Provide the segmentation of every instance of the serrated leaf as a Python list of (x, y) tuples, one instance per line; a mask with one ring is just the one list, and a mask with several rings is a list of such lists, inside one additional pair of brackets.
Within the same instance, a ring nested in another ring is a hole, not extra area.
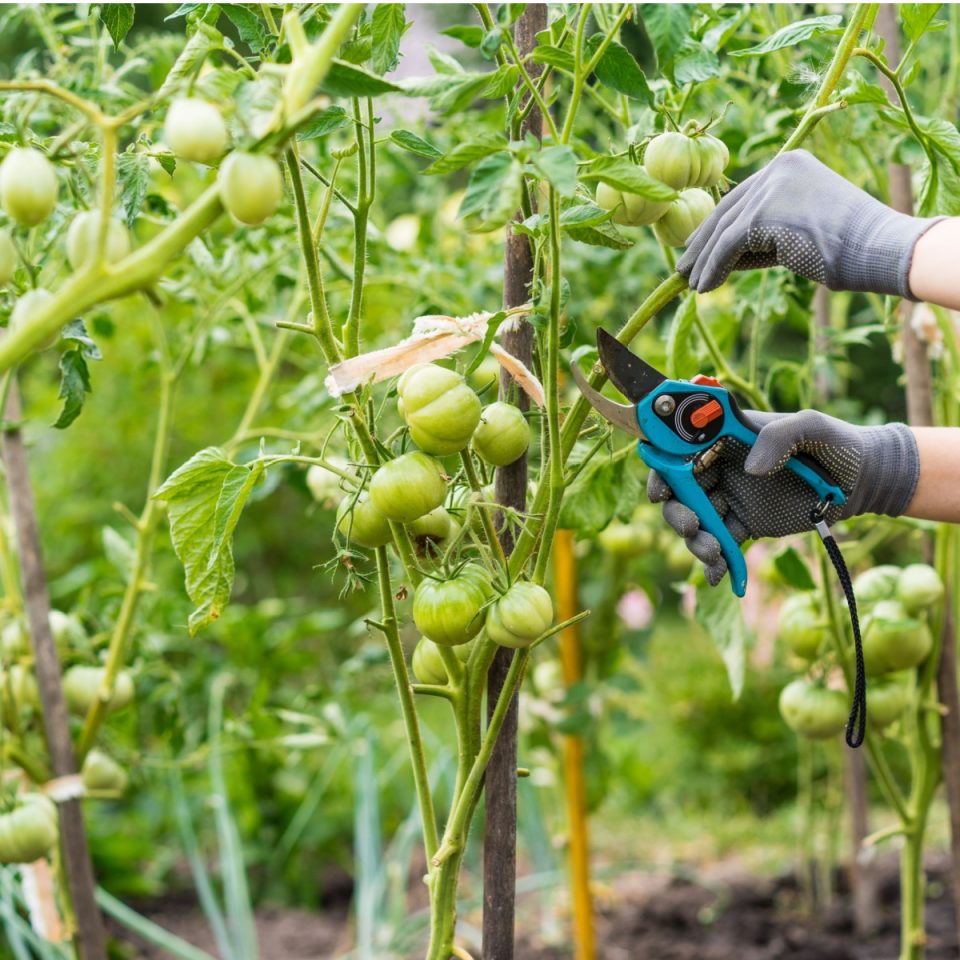
[(113, 41), (115, 50), (119, 50), (120, 45), (133, 25), (135, 16), (135, 4), (129, 3), (101, 3), (99, 10), (100, 20), (105, 26)]
[(558, 146), (545, 147), (531, 158), (531, 163), (535, 170), (554, 187), (562, 197), (572, 197), (577, 187), (577, 162), (575, 152), (568, 146)]
[(391, 132), (389, 139), (405, 150), (418, 156), (433, 160), (442, 157), (442, 152), (432, 144), (410, 131), (403, 129), (398, 129)]
[(472, 173), (458, 213), (459, 218), (475, 218), (484, 226), (489, 229), (501, 226), (512, 218), (520, 206), (522, 194), (523, 169), (521, 164), (506, 151), (485, 158), (477, 166)]
[(774, 558), (774, 565), (781, 578), (790, 586), (799, 590), (815, 590), (817, 586), (810, 572), (806, 563), (794, 547), (788, 547)]
[(393, 92), (404, 92), (402, 87), (362, 68), (335, 58), (320, 88), (329, 95), (337, 97), (371, 97)]
[(655, 49), (658, 64), (662, 72), (667, 69), (673, 61), (674, 56), (691, 32), (691, 21), (692, 5), (677, 3), (652, 3), (639, 5), (639, 9), (645, 30)]
[(167, 174), (172, 177), (176, 169), (177, 163), (175, 154), (171, 153), (158, 153), (153, 156)]
[(573, 54), (561, 48), (550, 45), (540, 45), (533, 51), (531, 58), (534, 62), (550, 66), (567, 73), (571, 74), (575, 73), (576, 62)]
[(405, 19), (405, 5), (400, 3), (377, 3), (374, 8), (371, 24), (372, 56), (372, 65), (375, 72), (381, 75), (395, 70), (399, 62), (399, 54), (400, 42), (407, 27)]
[(58, 396), (64, 402), (59, 416), (53, 427), (57, 429), (66, 429), (76, 420), (82, 410), (87, 394), (91, 392), (91, 388), (88, 368), (81, 349), (77, 348), (69, 350), (62, 354), (59, 364), (61, 380)]
[(76, 318), (67, 323), (61, 331), (61, 339), (72, 341), (76, 343), (86, 359), (102, 361), (102, 354), (98, 346), (89, 335), (82, 319)]
[(485, 32), (482, 27), (474, 25), (456, 25), (441, 31), (443, 35), (449, 36), (459, 40), (467, 46), (474, 49), (479, 48), (485, 36)]
[(505, 96), (515, 88), (519, 75), (519, 68), (512, 64), (502, 64), (489, 78), (482, 91), (482, 97), (489, 99), (495, 99)]
[(506, 146), (506, 139), (501, 134), (486, 133), (473, 140), (459, 144), (424, 170), (424, 174), (437, 175), (450, 173), (460, 169), (465, 166), (499, 151), (503, 150)]
[(196, 607), (189, 618), (190, 634), (194, 635), (201, 627), (219, 618), (229, 598), (234, 578), (234, 564), (232, 552), (232, 534), (249, 494), (262, 472), (262, 464), (256, 463), (251, 467), (234, 465), (219, 448), (206, 448), (193, 456), (164, 482), (154, 496), (167, 503), (173, 547), (185, 570), (187, 594)]
[(654, 103), (653, 95), (648, 85), (646, 77), (634, 58), (625, 47), (616, 42), (611, 42), (598, 63), (595, 70), (597, 78), (603, 85), (630, 98), (645, 102), (652, 107)]
[(607, 221), (592, 225), (584, 226), (574, 225), (561, 227), (572, 240), (595, 246), (602, 246), (616, 250), (625, 250), (635, 245), (634, 241), (621, 234), (611, 222)]
[(248, 45), (256, 54), (267, 46), (267, 35), (263, 23), (258, 15), (240, 3), (226, 3), (219, 6), (222, 11), (237, 29), (240, 40)]
[(752, 640), (752, 635), (744, 620), (740, 601), (729, 588), (728, 583), (724, 582), (715, 588), (704, 583), (697, 587), (695, 618), (715, 644), (725, 665), (734, 700), (739, 699), (742, 692), (745, 675), (746, 651)]
[(918, 40), (924, 33), (934, 29), (941, 29), (947, 25), (943, 22), (933, 28), (932, 23), (942, 4), (936, 3), (904, 3), (899, 5), (899, 11), (903, 22), (904, 32), (911, 42)]
[(720, 66), (716, 53), (694, 40), (688, 38), (674, 56), (673, 65), (674, 81), (679, 86), (692, 82), (701, 82), (711, 79), (720, 75)]
[(606, 183), (620, 190), (624, 190), (654, 200), (673, 200), (677, 195), (673, 189), (648, 174), (645, 169), (624, 157), (601, 156), (580, 167), (580, 179), (585, 181), (596, 180)]
[(560, 212), (560, 228), (569, 227), (593, 226), (610, 220), (611, 213), (593, 202), (573, 204)]
[(353, 122), (345, 109), (337, 105), (333, 105), (314, 115), (311, 119), (297, 134), (299, 140), (307, 141), (327, 136), (337, 130), (350, 126)]
[(840, 96), (847, 104), (874, 103), (889, 105), (890, 99), (887, 93), (879, 86), (869, 82), (862, 74), (852, 71), (848, 75), (850, 83), (840, 91)]
[(780, 29), (759, 44), (749, 48), (728, 52), (731, 57), (757, 56), (795, 45), (822, 34), (838, 31), (842, 22), (842, 16), (837, 13), (801, 20)]
[(126, 224), (131, 228), (140, 212), (149, 185), (150, 171), (149, 158), (144, 154), (128, 152), (120, 155), (117, 162), (117, 173), (121, 186), (120, 202), (124, 211)]
[(611, 458), (602, 459), (598, 458), (586, 468), (568, 490), (563, 501), (559, 522), (559, 527), (573, 531), (576, 539), (588, 539), (596, 537), (614, 518), (620, 502), (620, 490), (623, 485), (625, 458), (621, 457), (615, 460)]
[(692, 343), (692, 334), (697, 316), (697, 306), (694, 294), (687, 294), (675, 312), (669, 332), (666, 351), (666, 366), (668, 376), (675, 379), (688, 379), (698, 373), (699, 365), (697, 355)]

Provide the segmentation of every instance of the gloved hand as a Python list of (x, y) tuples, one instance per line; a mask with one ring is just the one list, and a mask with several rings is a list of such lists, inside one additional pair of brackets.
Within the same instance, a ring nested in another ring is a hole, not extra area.
[[(897, 516), (904, 512), (913, 497), (919, 476), (919, 457), (914, 433), (903, 423), (869, 427), (856, 426), (809, 409), (792, 414), (775, 414), (746, 411), (746, 418), (760, 435), (752, 448), (729, 438), (716, 460), (697, 477), (738, 544), (750, 539), (787, 536), (812, 529), (811, 512), (818, 502), (818, 495), (793, 472), (782, 468), (790, 456), (800, 451), (813, 456), (827, 471), (848, 497), (845, 504), (827, 509), (827, 523), (868, 512)], [(651, 502), (664, 502), (663, 517), (686, 542), (688, 549), (704, 564), (709, 584), (716, 585), (728, 569), (717, 539), (700, 528), (696, 515), (673, 497), (669, 487), (655, 470), (650, 473), (647, 492)]]
[(783, 154), (729, 192), (691, 238), (676, 270), (701, 294), (722, 285), (732, 271), (782, 265), (833, 290), (862, 291), (912, 298), (908, 280), (914, 248), (921, 235), (942, 218), (916, 218), (891, 210), (819, 162), (808, 152), (797, 150)]

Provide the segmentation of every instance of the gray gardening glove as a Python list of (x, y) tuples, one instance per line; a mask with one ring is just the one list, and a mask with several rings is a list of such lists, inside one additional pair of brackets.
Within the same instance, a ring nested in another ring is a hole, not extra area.
[[(826, 470), (848, 497), (845, 505), (827, 509), (827, 523), (866, 513), (900, 516), (912, 500), (919, 476), (919, 457), (915, 438), (909, 427), (901, 423), (870, 427), (855, 426), (812, 410), (791, 414), (775, 414), (746, 411), (746, 418), (760, 435), (752, 448), (730, 438), (715, 461), (697, 477), (738, 544), (750, 539), (787, 536), (812, 529), (811, 512), (818, 502), (818, 495), (794, 473), (782, 467), (797, 452), (809, 454)], [(651, 502), (664, 502), (663, 517), (686, 542), (688, 549), (704, 564), (709, 584), (716, 585), (727, 570), (717, 539), (700, 528), (696, 515), (673, 497), (669, 487), (656, 471), (650, 473), (647, 492)]]
[(722, 285), (732, 271), (781, 265), (832, 290), (861, 291), (912, 298), (908, 281), (914, 247), (922, 234), (942, 218), (917, 218), (898, 213), (868, 195), (804, 151), (797, 150), (781, 155), (729, 192), (691, 238), (676, 270), (701, 294)]

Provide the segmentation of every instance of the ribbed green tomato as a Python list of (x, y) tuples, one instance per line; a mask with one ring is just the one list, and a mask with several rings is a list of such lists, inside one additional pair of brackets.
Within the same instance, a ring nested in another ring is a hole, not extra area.
[(704, 134), (694, 139), (694, 144), (699, 153), (699, 176), (690, 186), (705, 188), (713, 187), (722, 180), (723, 172), (729, 161), (729, 152), (724, 142), (708, 134)]
[(928, 624), (911, 616), (900, 602), (893, 600), (884, 600), (878, 602), (864, 618), (862, 624), (862, 639), (864, 662), (868, 674), (872, 676), (903, 670), (917, 666), (925, 660), (933, 647), (933, 640)]
[(0, 288), (5, 287), (14, 276), (18, 261), (16, 250), (9, 232), (0, 228)]
[(349, 541), (371, 549), (388, 544), (392, 538), (389, 522), (376, 508), (371, 501), (368, 494), (365, 490), (355, 499), (351, 496), (346, 497), (340, 504), (337, 513), (337, 531)]
[(220, 196), (224, 206), (234, 220), (243, 225), (259, 225), (275, 213), (283, 197), (283, 182), (279, 164), (269, 156), (239, 151), (235, 151), (226, 158), (219, 169), (217, 180)]
[(408, 525), (408, 531), (412, 537), (439, 543), (454, 536), (459, 529), (459, 525), (454, 518), (443, 506), (436, 508)]
[[(42, 288), (37, 288), (26, 292), (20, 296), (14, 305), (10, 318), (10, 329), (15, 330), (30, 324), (38, 312), (42, 310), (54, 299), (54, 295), (49, 291)], [(45, 350), (56, 344), (60, 335), (59, 330), (55, 332), (39, 345), (38, 349)]]
[(926, 611), (941, 600), (944, 594), (944, 586), (937, 571), (927, 564), (918, 563), (909, 565), (900, 572), (896, 587), (896, 596), (910, 614), (916, 614)]
[(445, 484), (439, 463), (425, 453), (411, 452), (389, 461), (378, 469), (370, 482), (370, 499), (374, 507), (384, 516), (396, 522), (410, 523), (442, 504), (445, 494)]
[(469, 573), (461, 573), (447, 581), (424, 580), (416, 589), (413, 605), (413, 620), (422, 634), (436, 643), (445, 646), (457, 646), (468, 642), (478, 634), (484, 623), (482, 609), (491, 595), (488, 583)]
[(47, 796), (29, 792), (18, 799), (18, 805), (11, 811), (0, 815), (0, 863), (31, 863), (44, 857), (54, 848), (58, 838), (58, 816), (55, 804)]
[(902, 676), (871, 680), (868, 692), (867, 720), (872, 727), (880, 729), (889, 725), (902, 715), (910, 701), (911, 691), (907, 681)]
[(691, 235), (715, 208), (714, 200), (710, 194), (700, 188), (692, 188), (683, 191), (654, 226), (654, 231), (658, 239), (667, 246), (684, 246)]
[(405, 371), (398, 381), (398, 410), (409, 428), (412, 439), (425, 452), (437, 455), (447, 455), (459, 452), (467, 446), (480, 419), (481, 401), (458, 372), (424, 362)]
[(425, 637), (421, 637), (413, 651), (412, 660), (412, 669), (414, 677), (419, 683), (435, 685), (445, 685), (449, 679), (437, 644)]
[(489, 607), (486, 622), (487, 635), (499, 645), (516, 649), (527, 647), (552, 625), (554, 613), (551, 596), (543, 587), (533, 583), (523, 581), (516, 583), (501, 597)]
[(788, 684), (781, 692), (779, 699), (779, 710), (786, 724), (798, 734), (813, 739), (826, 739), (839, 733), (845, 728), (849, 715), (849, 706), (846, 696), (842, 693), (802, 679), (797, 679)]
[(86, 790), (91, 791), (121, 793), (126, 789), (128, 778), (126, 771), (112, 758), (98, 749), (92, 749), (87, 755), (84, 761), (81, 772), (82, 781)]
[(8, 215), (19, 225), (28, 227), (37, 225), (48, 217), (55, 208), (58, 195), (58, 183), (55, 169), (45, 155), (35, 148), (13, 148), (0, 165), (0, 204)]
[(508, 403), (497, 401), (485, 407), (482, 412), (480, 422), (473, 435), (472, 442), (473, 449), (487, 464), (503, 467), (515, 462), (527, 451), (530, 441), (530, 427), (519, 408)]
[(665, 213), (670, 205), (670, 201), (652, 200), (636, 194), (621, 191), (602, 182), (597, 185), (596, 202), (603, 210), (613, 211), (612, 221), (617, 224), (631, 226), (649, 225), (653, 223)]
[(679, 191), (695, 185), (699, 182), (702, 154), (695, 140), (679, 132), (665, 132), (655, 137), (648, 143), (644, 155), (644, 164), (648, 173), (652, 176)]
[(815, 659), (828, 633), (827, 624), (819, 608), (816, 596), (809, 592), (791, 594), (784, 602), (779, 615), (777, 636), (797, 656), (807, 660)]
[(220, 111), (212, 104), (198, 98), (186, 98), (174, 102), (169, 108), (165, 124), (165, 137), (170, 148), (181, 158), (210, 165), (221, 156), (227, 144), (227, 129)]
[(644, 552), (651, 549), (654, 543), (654, 535), (652, 529), (644, 524), (633, 522), (625, 524), (614, 519), (598, 536), (598, 541), (603, 550), (616, 557), (635, 557)]
[[(100, 688), (106, 672), (104, 667), (80, 666), (73, 666), (63, 675), (63, 690), (69, 711), (77, 715), (85, 715), (99, 696)], [(116, 677), (112, 696), (107, 706), (107, 712), (113, 712), (121, 709), (133, 702), (135, 691), (132, 676), (126, 671), (120, 670)]]
[[(101, 218), (100, 211), (87, 211), (77, 215), (71, 223), (66, 235), (66, 250), (68, 262), (73, 269), (77, 270), (91, 261), (95, 254)], [(111, 218), (108, 224), (105, 257), (108, 263), (120, 260), (130, 252), (130, 236), (126, 227), (121, 221)]]
[(865, 607), (881, 600), (892, 599), (896, 592), (897, 583), (900, 575), (900, 568), (894, 565), (887, 564), (874, 567), (867, 570), (858, 575), (853, 581), (854, 594), (858, 604)]

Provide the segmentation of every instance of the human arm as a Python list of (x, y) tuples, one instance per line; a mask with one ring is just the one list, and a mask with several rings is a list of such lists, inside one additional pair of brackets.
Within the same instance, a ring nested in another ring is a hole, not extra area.
[(960, 524), (960, 428), (940, 427), (911, 428), (917, 443), (920, 467), (916, 490), (905, 511), (905, 515), (915, 518)]
[(909, 286), (914, 298), (952, 309), (960, 309), (960, 271), (958, 267), (958, 252), (960, 248), (960, 218), (954, 217), (936, 223), (920, 237), (915, 246), (909, 277)]

